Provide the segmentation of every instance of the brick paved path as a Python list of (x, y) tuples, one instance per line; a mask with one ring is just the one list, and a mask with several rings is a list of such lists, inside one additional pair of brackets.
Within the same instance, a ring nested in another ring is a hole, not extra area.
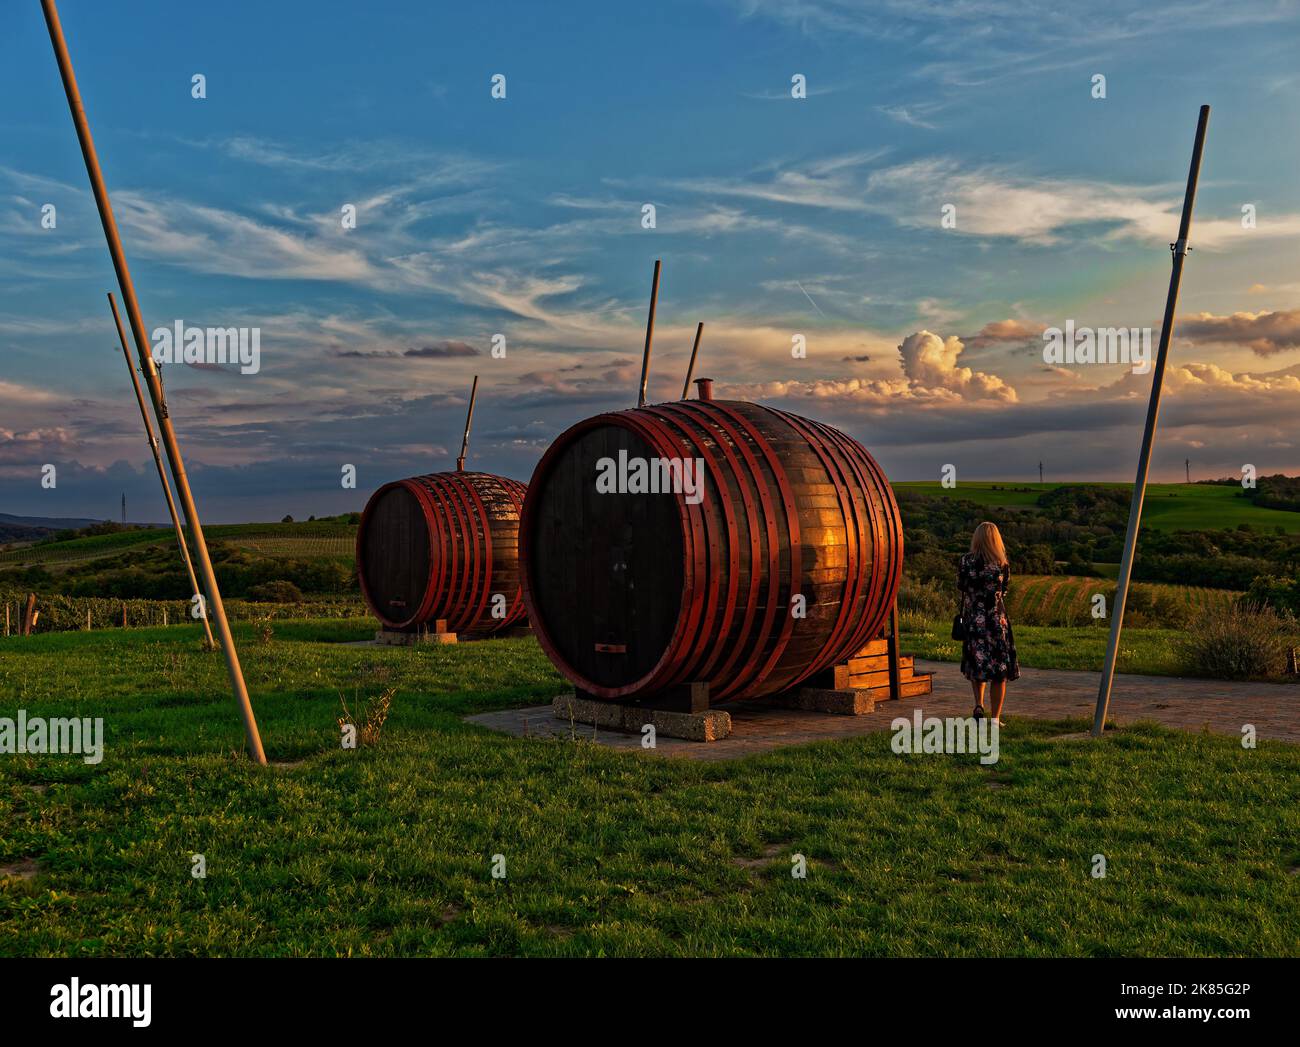
[[(1112, 691), (1110, 719), (1120, 725), (1147, 719), (1192, 732), (1207, 729), (1240, 738), (1243, 723), (1254, 724), (1258, 738), (1300, 743), (1300, 686), (1288, 684), (1244, 683), (1147, 676), (1118, 675)], [(660, 737), (657, 753), (711, 761), (736, 758), (781, 747), (885, 731), (896, 716), (911, 716), (915, 708), (938, 717), (970, 715), (973, 705), (968, 684), (955, 663), (917, 661), (917, 672), (934, 672), (934, 693), (923, 698), (881, 703), (873, 714), (857, 717), (820, 714), (741, 703), (728, 706), (733, 722), (733, 734), (720, 742), (700, 743)], [(1005, 718), (1086, 719), (1090, 727), (1095, 705), (1100, 673), (1023, 668), (1021, 679), (1009, 685)], [(618, 749), (640, 749), (640, 736), (612, 733), (556, 720), (549, 705), (470, 716), (468, 721), (519, 736), (568, 736), (572, 734)]]
[[(1207, 726), (1213, 732), (1240, 736), (1242, 724), (1254, 724), (1259, 737), (1300, 743), (1300, 686), (1293, 684), (1251, 683), (1123, 674), (1114, 678), (1109, 718), (1120, 725), (1140, 720), (1154, 720), (1171, 727), (1198, 731)], [(1053, 719), (1085, 717), (1092, 724), (1101, 673), (1023, 668), (1021, 678), (1009, 685), (1005, 716)], [(974, 706), (969, 686), (955, 663), (917, 661), (918, 671), (934, 672), (934, 693), (919, 704), (938, 715), (954, 715), (952, 708), (968, 716)]]

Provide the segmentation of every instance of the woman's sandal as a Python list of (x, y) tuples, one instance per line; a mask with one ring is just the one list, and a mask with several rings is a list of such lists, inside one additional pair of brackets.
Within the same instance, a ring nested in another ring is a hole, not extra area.
[(975, 721), (978, 721), (986, 715), (982, 705), (978, 705), (974, 708), (972, 716)]

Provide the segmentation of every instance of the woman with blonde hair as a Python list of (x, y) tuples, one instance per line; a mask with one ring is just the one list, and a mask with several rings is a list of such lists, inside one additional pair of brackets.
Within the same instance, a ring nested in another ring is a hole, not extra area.
[(954, 623), (954, 637), (963, 640), (961, 671), (971, 683), (975, 704), (973, 714), (976, 720), (986, 715), (984, 705), (985, 685), (989, 685), (992, 720), (1000, 726), (1007, 682), (1019, 678), (1019, 668), (1011, 625), (1006, 611), (1005, 600), (1010, 576), (1009, 563), (1002, 538), (996, 525), (987, 521), (979, 524), (974, 531), (969, 552), (961, 557), (958, 573), (958, 586), (961, 610), (958, 621)]

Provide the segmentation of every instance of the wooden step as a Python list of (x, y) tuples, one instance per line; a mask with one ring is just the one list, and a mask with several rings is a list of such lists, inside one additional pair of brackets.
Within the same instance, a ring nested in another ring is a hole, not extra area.
[[(900, 698), (908, 698), (920, 696), (932, 693), (932, 673), (922, 673), (900, 683)], [(861, 689), (866, 689), (874, 701), (879, 702), (889, 700), (891, 696), (887, 679), (884, 684)]]
[(887, 655), (888, 651), (888, 640), (884, 637), (870, 641), (866, 644), (854, 654), (854, 658), (870, 657)]
[[(888, 656), (883, 654), (878, 656), (856, 656), (849, 659), (848, 664), (850, 675), (854, 675), (866, 672), (873, 672), (888, 668)], [(914, 663), (914, 657), (904, 655), (899, 658), (900, 671), (905, 668), (910, 669)]]
[[(849, 673), (849, 686), (859, 688), (863, 687), (870, 688), (889, 683), (889, 673), (887, 669), (865, 673)], [(906, 682), (916, 678), (912, 665), (900, 666), (899, 675), (900, 682)]]
[[(854, 674), (850, 672), (849, 679), (849, 688), (872, 688), (889, 684), (889, 675), (888, 670), (878, 671)], [(900, 681), (905, 678), (910, 680), (910, 671), (905, 675), (900, 669)]]

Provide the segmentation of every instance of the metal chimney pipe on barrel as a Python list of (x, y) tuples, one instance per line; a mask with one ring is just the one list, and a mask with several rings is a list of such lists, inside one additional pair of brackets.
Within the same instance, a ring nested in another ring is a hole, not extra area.
[(697, 398), (702, 401), (709, 401), (713, 400), (713, 380), (709, 378), (702, 378), (694, 380), (697, 387)]

